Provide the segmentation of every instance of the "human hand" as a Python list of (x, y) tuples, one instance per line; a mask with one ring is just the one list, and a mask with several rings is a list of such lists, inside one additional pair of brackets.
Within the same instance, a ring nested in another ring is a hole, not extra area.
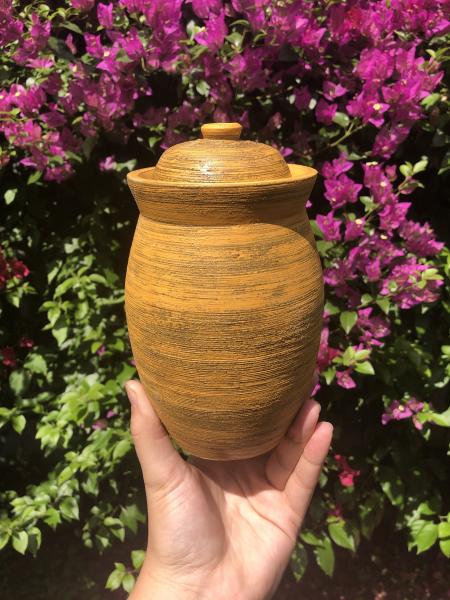
[(283, 439), (273, 451), (262, 456), (246, 460), (219, 462), (192, 457), (186, 462), (173, 447), (166, 431), (149, 401), (141, 384), (131, 380), (126, 387), (132, 408), (131, 429), (145, 484), (149, 525), (147, 555), (129, 600), (222, 600), (261, 600), (270, 598), (277, 588), (295, 545), (299, 528), (303, 520), (331, 443), (332, 425), (326, 422), (317, 423), (321, 406), (313, 400), (306, 401)]

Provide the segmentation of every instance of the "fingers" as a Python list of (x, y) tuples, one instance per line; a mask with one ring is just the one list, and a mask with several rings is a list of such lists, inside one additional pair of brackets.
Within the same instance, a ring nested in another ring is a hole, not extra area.
[(173, 446), (167, 433), (148, 398), (142, 385), (136, 381), (129, 381), (125, 386), (131, 406), (131, 430), (137, 455), (142, 469), (144, 481), (147, 490), (155, 490), (173, 483), (183, 476), (187, 468), (185, 463)]
[(285, 489), (285, 493), (290, 504), (297, 514), (301, 522), (309, 505), (314, 490), (318, 481), (323, 463), (328, 453), (331, 442), (333, 430), (333, 426), (327, 422), (320, 422), (306, 445), (302, 454), (294, 470), (288, 480)]
[(296, 466), (305, 447), (316, 427), (321, 407), (315, 400), (308, 399), (289, 428), (286, 434), (281, 441), (268, 458), (266, 465), (266, 476), (269, 482), (278, 490), (283, 490), (292, 472)]

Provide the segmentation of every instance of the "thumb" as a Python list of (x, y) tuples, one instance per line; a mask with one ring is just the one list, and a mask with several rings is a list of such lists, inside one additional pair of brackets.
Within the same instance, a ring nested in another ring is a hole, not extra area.
[(137, 455), (140, 463), (147, 492), (163, 488), (168, 484), (172, 485), (182, 477), (187, 467), (185, 462), (174, 448), (166, 431), (147, 396), (142, 384), (133, 380), (124, 385), (131, 405), (131, 431)]

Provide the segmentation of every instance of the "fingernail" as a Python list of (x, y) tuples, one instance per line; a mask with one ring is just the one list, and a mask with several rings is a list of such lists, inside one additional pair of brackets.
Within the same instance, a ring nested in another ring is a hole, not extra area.
[(125, 384), (125, 388), (130, 404), (135, 407), (137, 406), (137, 393), (135, 389), (132, 381), (130, 381)]

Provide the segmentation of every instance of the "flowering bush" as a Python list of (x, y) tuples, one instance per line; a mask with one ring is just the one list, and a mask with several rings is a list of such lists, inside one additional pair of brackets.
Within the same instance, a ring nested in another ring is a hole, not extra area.
[[(450, 375), (449, 302), (443, 279), (450, 274), (450, 255), (432, 228), (446, 235), (444, 181), (449, 172), (448, 93), (443, 71), (450, 57), (444, 0), (350, 0), (346, 2), (295, 0), (153, 0), (122, 0), (110, 4), (81, 0), (47, 4), (4, 0), (0, 4), (1, 75), (0, 100), (0, 161), (3, 192), (0, 276), (3, 318), (0, 333), (2, 404), (0, 409), (2, 468), (0, 543), (21, 553), (38, 551), (44, 530), (74, 520), (86, 546), (104, 550), (145, 519), (134, 498), (141, 483), (132, 456), (122, 383), (135, 373), (126, 334), (122, 304), (124, 269), (136, 215), (123, 179), (129, 169), (154, 163), (164, 148), (198, 134), (199, 126), (205, 121), (240, 121), (248, 136), (274, 145), (289, 161), (315, 165), (323, 175), (309, 206), (324, 268), (327, 299), (319, 358), (320, 384), (315, 391), (335, 425), (334, 458), (329, 459), (292, 564), (300, 578), (311, 555), (328, 575), (333, 574), (335, 545), (356, 552), (361, 536), (368, 538), (381, 522), (409, 532), (409, 548), (421, 553), (436, 545), (450, 557), (449, 476), (445, 469), (445, 427), (450, 427), (450, 410), (445, 401)], [(118, 562), (107, 587), (132, 589), (134, 571)], [(135, 570), (143, 559), (138, 550), (132, 557)]]

